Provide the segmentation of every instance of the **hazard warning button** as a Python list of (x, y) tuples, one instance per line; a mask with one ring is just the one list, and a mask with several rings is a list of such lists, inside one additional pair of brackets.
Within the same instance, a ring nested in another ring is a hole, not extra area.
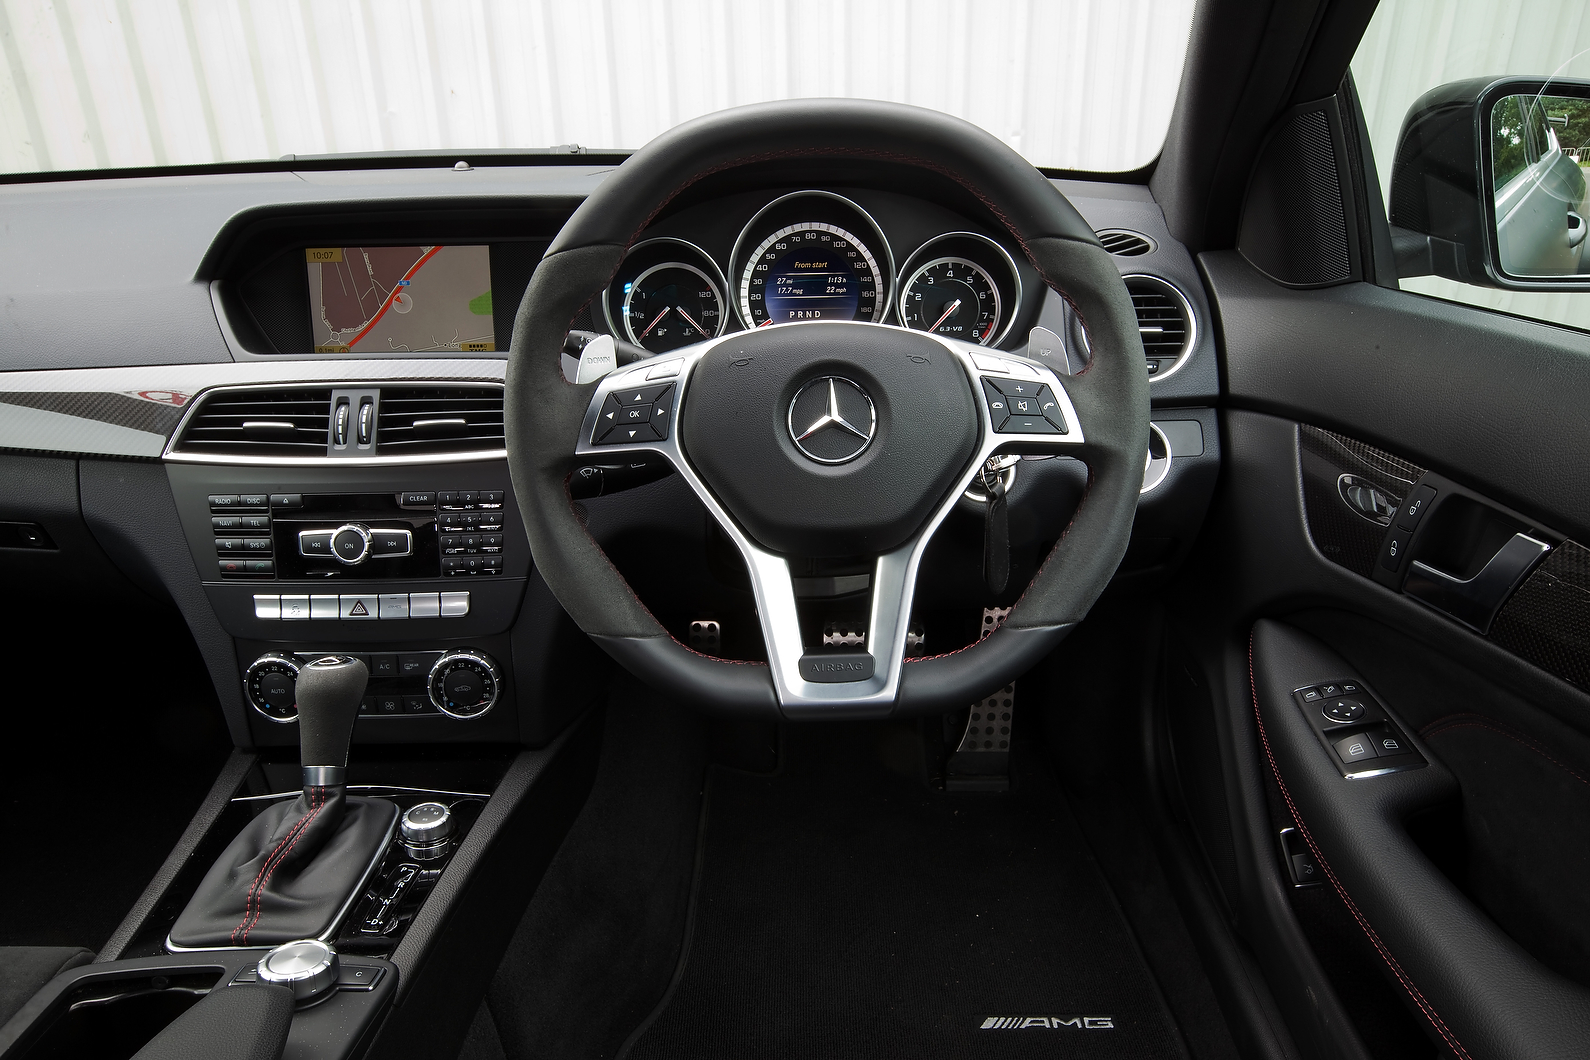
[(376, 620), (379, 616), (379, 595), (342, 595), (340, 599), (339, 618), (347, 620)]

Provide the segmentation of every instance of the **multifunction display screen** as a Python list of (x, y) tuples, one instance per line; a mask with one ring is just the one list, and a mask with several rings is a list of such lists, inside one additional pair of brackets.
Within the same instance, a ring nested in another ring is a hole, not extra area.
[(314, 353), (363, 353), (376, 356), (399, 352), (489, 352), (495, 350), (489, 247), (484, 245), (376, 246), (312, 247), (305, 250)]

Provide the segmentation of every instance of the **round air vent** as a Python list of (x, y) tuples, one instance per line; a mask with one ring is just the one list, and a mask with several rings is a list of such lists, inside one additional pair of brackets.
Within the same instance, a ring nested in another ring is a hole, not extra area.
[(1145, 352), (1148, 372), (1152, 381), (1166, 377), (1183, 365), (1196, 340), (1196, 322), (1188, 300), (1175, 286), (1157, 277), (1146, 275), (1130, 275), (1123, 278), (1132, 299)]
[(1132, 257), (1144, 255), (1156, 249), (1156, 245), (1149, 237), (1134, 231), (1122, 229), (1106, 229), (1095, 232), (1106, 251), (1115, 256)]

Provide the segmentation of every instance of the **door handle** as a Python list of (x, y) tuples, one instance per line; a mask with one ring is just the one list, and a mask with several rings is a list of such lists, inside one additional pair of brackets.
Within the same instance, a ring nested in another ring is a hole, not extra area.
[(1405, 593), (1484, 635), (1488, 633), (1490, 626), (1501, 607), (1516, 586), (1551, 549), (1551, 545), (1517, 532), (1471, 579), (1459, 579), (1416, 560), (1412, 563), (1404, 589)]
[(1584, 220), (1578, 213), (1568, 210), (1567, 215), (1568, 224), (1567, 245), (1571, 248), (1577, 247), (1585, 241), (1588, 229)]

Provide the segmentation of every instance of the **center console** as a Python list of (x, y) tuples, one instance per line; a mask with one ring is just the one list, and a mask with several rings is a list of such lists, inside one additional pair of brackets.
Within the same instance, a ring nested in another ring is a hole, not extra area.
[(242, 722), (256, 748), (296, 744), (294, 683), (306, 662), (329, 653), (358, 658), (371, 674), (353, 735), (354, 744), (523, 742), (549, 727), (543, 719), (549, 677), (561, 671), (544, 641), (514, 643), (513, 630), (532, 574), (529, 551), (502, 459), (419, 464), (374, 461), (358, 466), (322, 460), (319, 466), (266, 466), (170, 462), (166, 466), (189, 550), (216, 618), (233, 641)]

